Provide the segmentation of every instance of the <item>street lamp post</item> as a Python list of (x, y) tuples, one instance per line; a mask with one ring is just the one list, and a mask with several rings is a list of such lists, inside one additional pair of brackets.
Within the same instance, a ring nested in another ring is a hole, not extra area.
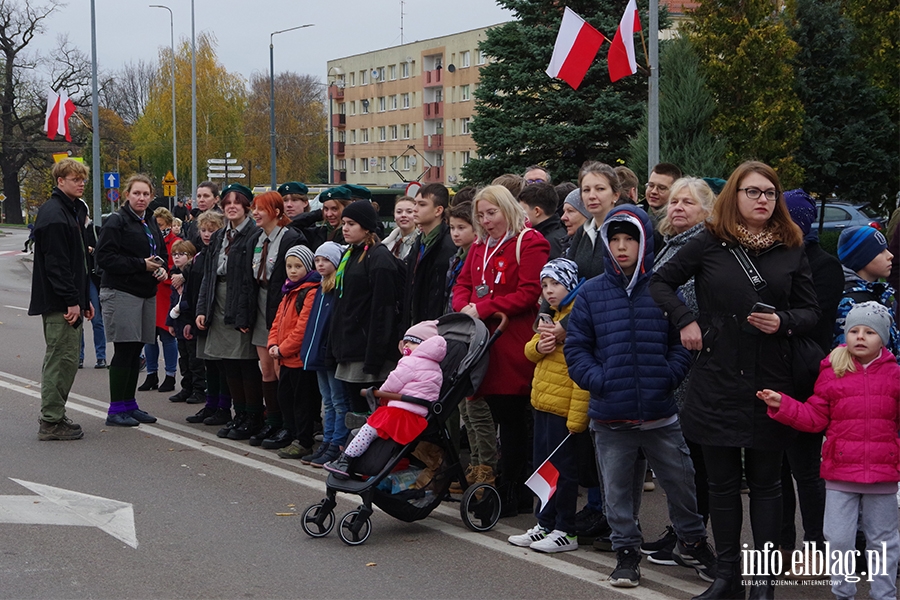
[(192, 61), (191, 72), (192, 117), (192, 140), (191, 159), (192, 167), (191, 196), (193, 197), (196, 193), (198, 183), (197, 176), (197, 106), (196, 83), (196, 54), (195, 31), (195, 21), (194, 0), (191, 0), (191, 57)]
[(307, 24), (287, 29), (273, 32), (270, 35), (270, 170), (271, 188), (274, 192), (277, 186), (276, 159), (276, 142), (275, 119), (274, 80), (274, 50), (273, 39), (274, 35), (313, 26), (315, 24)]
[[(173, 174), (176, 181), (178, 180), (177, 153), (176, 118), (176, 63), (174, 37), (174, 25), (173, 12), (168, 6), (162, 5), (150, 5), (150, 7), (164, 9), (168, 11), (170, 15), (171, 48), (172, 52), (172, 135), (173, 157)], [(177, 183), (175, 197), (177, 198)], [(170, 209), (172, 208), (170, 202)]]

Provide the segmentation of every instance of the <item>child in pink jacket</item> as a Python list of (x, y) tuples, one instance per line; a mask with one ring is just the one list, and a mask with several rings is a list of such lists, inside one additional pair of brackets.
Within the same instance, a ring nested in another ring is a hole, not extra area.
[[(413, 326), (405, 334), (400, 343), (400, 349), (403, 356), (380, 389), (381, 391), (409, 396), (433, 402), (438, 400), (443, 380), (440, 363), (446, 355), (446, 341), (438, 334), (436, 321), (424, 321)], [(426, 407), (398, 400), (390, 400), (386, 406), (381, 406), (373, 413), (338, 458), (325, 464), (324, 468), (340, 478), (349, 478), (350, 459), (361, 456), (376, 438), (392, 439), (401, 444), (408, 444), (424, 431), (427, 425), (426, 417), (429, 411)]]
[[(900, 550), (896, 494), (900, 477), (900, 369), (895, 358), (885, 347), (889, 343), (892, 319), (888, 310), (878, 302), (865, 302), (854, 306), (848, 314), (844, 326), (846, 345), (838, 346), (822, 363), (814, 394), (805, 404), (767, 388), (756, 394), (769, 406), (768, 415), (774, 419), (802, 431), (815, 432), (827, 427), (822, 453), (821, 475), (826, 481), (826, 500), (824, 520), (824, 535), (831, 548), (827, 561), (831, 566), (832, 592), (837, 598), (853, 598), (856, 590), (853, 558), (859, 565), (855, 570), (871, 582), (870, 597), (877, 600), (897, 599), (897, 590), (895, 581)], [(867, 542), (866, 556), (859, 556), (854, 546), (859, 513)], [(836, 551), (841, 551), (842, 562), (833, 560)]]

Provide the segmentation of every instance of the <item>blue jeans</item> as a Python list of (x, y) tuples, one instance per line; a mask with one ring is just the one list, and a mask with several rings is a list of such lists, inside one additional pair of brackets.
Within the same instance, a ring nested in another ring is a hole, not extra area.
[[(575, 521), (578, 487), (575, 439), (568, 439), (553, 456), (552, 463), (559, 472), (556, 491), (545, 506), (540, 506), (535, 509), (535, 514), (540, 525), (547, 530), (558, 530), (574, 536), (576, 532)], [(568, 435), (567, 418), (536, 409), (534, 413), (534, 426), (533, 465), (536, 470)]]
[(646, 430), (613, 430), (596, 422), (591, 425), (598, 461), (602, 474), (608, 521), (612, 530), (611, 539), (614, 550), (639, 547), (642, 542), (642, 536), (634, 516), (635, 470), (639, 449), (645, 455), (666, 495), (670, 519), (679, 539), (689, 545), (707, 537), (702, 517), (698, 514), (694, 482), (694, 471), (689, 451), (683, 437), (680, 424), (676, 421), (668, 426)]
[[(177, 339), (164, 329), (157, 327), (156, 333), (162, 345), (165, 365), (165, 375), (174, 377), (176, 375), (178, 366), (178, 358)], [(154, 340), (154, 344), (144, 344), (144, 353), (147, 365), (147, 374), (158, 373), (159, 348), (158, 344)]]
[(345, 416), (349, 407), (349, 403), (343, 381), (335, 380), (335, 370), (325, 370), (317, 372), (319, 390), (322, 398), (323, 412), (323, 441), (343, 446), (346, 442), (349, 432), (345, 424)]
[[(90, 299), (95, 311), (93, 319), (90, 321), (93, 331), (93, 337), (96, 361), (106, 360), (106, 342), (105, 331), (99, 299), (99, 291), (92, 279), (90, 282)], [(80, 344), (80, 362), (84, 361), (84, 350), (85, 346), (84, 339), (84, 330), (82, 329)]]

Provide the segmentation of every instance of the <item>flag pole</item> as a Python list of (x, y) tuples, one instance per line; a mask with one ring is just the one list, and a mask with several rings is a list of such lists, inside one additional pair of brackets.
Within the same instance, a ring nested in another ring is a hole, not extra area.
[(645, 38), (643, 31), (643, 29), (640, 30), (640, 35), (642, 42), (643, 50), (645, 55), (645, 59), (647, 66), (648, 72), (651, 67)]
[(542, 466), (551, 459), (564, 443), (573, 435), (570, 431), (567, 435), (541, 464), (535, 471), (535, 474), (539, 470), (541, 466)]
[(650, 40), (648, 57), (650, 69), (650, 75), (648, 83), (648, 164), (647, 171), (648, 175), (660, 160), (659, 136), (660, 132), (659, 115), (659, 70), (658, 47), (658, 33), (659, 25), (658, 14), (659, 2), (649, 1)]

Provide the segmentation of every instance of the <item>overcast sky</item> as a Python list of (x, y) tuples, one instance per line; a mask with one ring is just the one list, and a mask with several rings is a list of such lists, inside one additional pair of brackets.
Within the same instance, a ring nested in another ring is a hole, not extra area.
[[(288, 70), (316, 76), (325, 81), (327, 60), (399, 45), (401, 41), (401, 5), (399, 0), (195, 0), (196, 32), (211, 31), (218, 40), (217, 53), (219, 60), (229, 72), (238, 73), (248, 79), (253, 72), (269, 73), (269, 33), (311, 22), (315, 27), (276, 35), (274, 39), (275, 73)], [(170, 23), (168, 10), (148, 7), (152, 4), (168, 5), (173, 11), (176, 46), (180, 39), (191, 39), (191, 0), (95, 0), (97, 19), (97, 53), (101, 71), (115, 71), (129, 61), (157, 59), (159, 46), (170, 46)], [(508, 21), (512, 15), (489, 0), (406, 0), (403, 9), (403, 42), (407, 43)], [(57, 33), (68, 32), (70, 41), (90, 55), (91, 29), (89, 0), (71, 0), (46, 20), (46, 32), (31, 44), (36, 52), (52, 49)]]

